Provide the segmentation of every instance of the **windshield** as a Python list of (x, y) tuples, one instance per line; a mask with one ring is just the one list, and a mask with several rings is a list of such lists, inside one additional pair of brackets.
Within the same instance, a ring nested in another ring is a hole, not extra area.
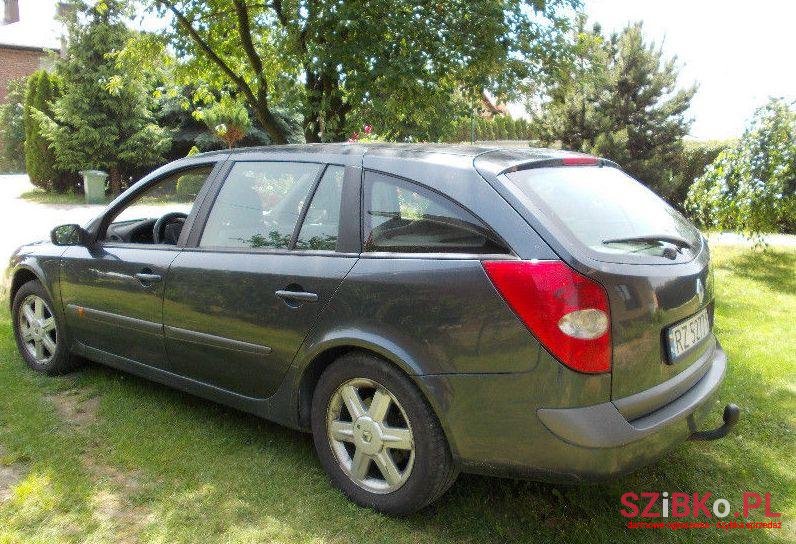
[(681, 256), (678, 260), (691, 259), (700, 249), (700, 233), (680, 214), (647, 188), (617, 168), (607, 167), (578, 167), (533, 168), (509, 173), (505, 176), (542, 212), (543, 218), (563, 226), (570, 236), (594, 252), (604, 255), (630, 254), (672, 258), (673, 252)]

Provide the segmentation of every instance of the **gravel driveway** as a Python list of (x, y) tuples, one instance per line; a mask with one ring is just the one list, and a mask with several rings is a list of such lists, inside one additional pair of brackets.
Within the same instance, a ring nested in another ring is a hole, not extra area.
[(31, 202), (20, 198), (21, 193), (35, 189), (30, 183), (26, 175), (0, 175), (0, 270), (4, 269), (12, 252), (21, 245), (31, 241), (47, 239), (52, 228), (60, 224), (69, 223), (85, 224), (103, 211), (104, 205), (44, 204)]

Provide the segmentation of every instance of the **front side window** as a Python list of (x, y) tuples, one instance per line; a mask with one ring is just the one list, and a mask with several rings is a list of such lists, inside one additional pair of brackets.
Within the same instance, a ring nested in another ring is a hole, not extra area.
[(214, 165), (208, 164), (187, 169), (171, 174), (149, 186), (118, 212), (109, 224), (105, 232), (100, 238), (104, 241), (118, 243), (176, 244), (180, 236), (185, 220), (192, 210), (197, 196), (212, 170)]
[(445, 197), (418, 185), (395, 177), (369, 172), (366, 177), (364, 190), (363, 235), (365, 251), (376, 252), (496, 254), (508, 253), (506, 247), (492, 231), (473, 215)]
[(274, 162), (237, 162), (230, 171), (208, 217), (200, 242), (200, 247), (289, 249), (293, 232), (305, 203), (323, 165), (310, 163)]

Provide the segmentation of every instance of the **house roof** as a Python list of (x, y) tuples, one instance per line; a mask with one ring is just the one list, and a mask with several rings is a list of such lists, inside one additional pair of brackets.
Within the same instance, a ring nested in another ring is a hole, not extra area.
[(63, 25), (55, 19), (56, 11), (56, 0), (19, 0), (19, 21), (7, 24), (0, 25), (0, 47), (24, 49), (47, 50), (58, 50), (61, 46), (60, 38), (63, 33)]

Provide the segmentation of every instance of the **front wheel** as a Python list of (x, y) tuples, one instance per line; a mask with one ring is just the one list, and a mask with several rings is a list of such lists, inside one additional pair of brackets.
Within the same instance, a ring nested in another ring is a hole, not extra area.
[(343, 356), (328, 367), (321, 376), (313, 397), (312, 410), (312, 425), (315, 447), (321, 462), (333, 483), (349, 498), (360, 505), (391, 514), (407, 514), (422, 508), (435, 500), (447, 490), (456, 478), (457, 472), (441, 427), (428, 404), (408, 377), (385, 361), (363, 353), (353, 353)]
[(63, 326), (53, 309), (53, 303), (44, 287), (37, 281), (33, 280), (23, 284), (15, 294), (12, 309), (15, 338), (22, 357), (33, 370), (51, 375), (62, 374), (74, 369), (77, 360), (69, 353), (63, 333)]

